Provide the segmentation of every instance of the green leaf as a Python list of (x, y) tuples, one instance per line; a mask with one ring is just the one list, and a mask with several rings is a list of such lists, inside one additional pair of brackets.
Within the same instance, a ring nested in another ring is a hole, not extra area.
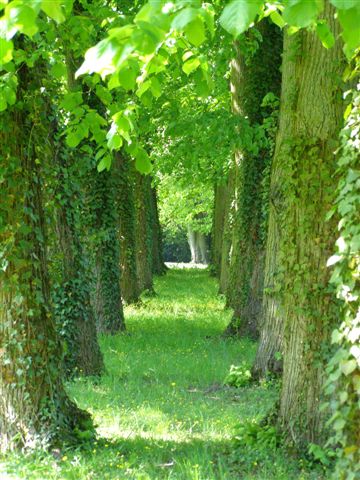
[(58, 23), (65, 21), (65, 16), (62, 10), (61, 1), (59, 0), (42, 0), (41, 7), (41, 8), (49, 17), (53, 19)]
[(16, 101), (16, 93), (13, 89), (8, 86), (5, 86), (4, 91), (4, 95), (6, 102), (10, 105), (14, 105)]
[(111, 127), (106, 136), (107, 140), (107, 144), (110, 150), (117, 150), (122, 146), (123, 142), (123, 141), (119, 133), (115, 124), (114, 122)]
[(18, 2), (13, 2), (8, 4), (6, 8), (6, 16), (8, 16), (10, 20), (9, 23), (17, 29), (26, 35), (30, 37), (34, 35), (38, 32), (38, 28), (36, 22), (36, 14), (34, 10), (29, 6)]
[(316, 20), (318, 15), (321, 11), (321, 4), (316, 0), (289, 0), (286, 4), (283, 14), (284, 21), (292, 26), (303, 28), (308, 26)]
[(319, 37), (323, 46), (328, 49), (333, 47), (335, 43), (335, 39), (329, 27), (325, 21), (322, 21), (317, 23), (316, 30)]
[(193, 8), (189, 7), (184, 9), (181, 12), (176, 15), (172, 22), (171, 27), (176, 30), (180, 32), (184, 31), (185, 27), (190, 23), (195, 20), (198, 16), (198, 11)]
[(137, 89), (136, 94), (139, 98), (151, 87), (151, 81), (149, 80), (146, 81), (140, 84), (139, 88)]
[(112, 159), (110, 155), (107, 155), (103, 157), (97, 166), (98, 173), (99, 172), (101, 172), (106, 169), (107, 170), (109, 171), (111, 167), (112, 161)]
[(159, 98), (161, 96), (162, 90), (160, 82), (157, 77), (152, 77), (151, 80), (151, 92), (155, 98)]
[(83, 74), (88, 73), (90, 74), (96, 72), (100, 74), (104, 78), (109, 74), (113, 73), (123, 64), (134, 49), (134, 46), (130, 44), (121, 44), (116, 38), (110, 37), (101, 41), (96, 45), (88, 50), (85, 55), (85, 60), (81, 66), (77, 71), (75, 75), (76, 78)]
[(274, 11), (270, 14), (270, 18), (274, 24), (275, 24), (281, 28), (282, 28), (285, 26), (285, 22), (283, 18), (278, 11)]
[(202, 9), (201, 7), (200, 13), (205, 22), (206, 25), (212, 38), (214, 37), (215, 33), (215, 20), (214, 22), (215, 13), (214, 6), (209, 3), (205, 4), (204, 3)]
[(152, 170), (152, 165), (149, 157), (147, 153), (142, 147), (138, 147), (135, 154), (135, 163), (136, 169), (140, 172), (144, 174), (149, 174)]
[(252, 0), (251, 2), (248, 0), (232, 0), (224, 9), (220, 18), (220, 23), (223, 28), (236, 38), (248, 28), (255, 19), (256, 15), (260, 13), (263, 2), (260, 0)]
[(182, 69), (186, 74), (187, 75), (194, 71), (198, 68), (200, 64), (200, 60), (196, 57), (193, 57), (191, 58), (183, 64)]
[(340, 367), (343, 373), (347, 376), (353, 372), (357, 368), (357, 364), (356, 360), (352, 359), (341, 363)]
[(330, 4), (331, 2), (337, 9), (344, 10), (350, 9), (355, 7), (359, 5), (359, 0), (330, 0)]
[(0, 38), (0, 64), (4, 64), (9, 62), (12, 60), (13, 56), (13, 42)]
[(118, 79), (120, 84), (124, 89), (128, 91), (130, 90), (134, 90), (136, 86), (136, 79), (138, 75), (138, 72), (129, 66), (125, 66), (124, 68), (121, 68), (118, 74)]
[(82, 93), (80, 92), (73, 92), (75, 93), (71, 93), (65, 94), (64, 98), (60, 104), (60, 107), (70, 112), (73, 110), (82, 103)]
[(109, 105), (112, 101), (112, 96), (108, 89), (103, 86), (98, 84), (97, 86), (96, 84), (95, 92), (104, 105)]
[(196, 19), (189, 23), (186, 27), (184, 32), (186, 37), (190, 43), (191, 43), (195, 46), (199, 46), (205, 41), (206, 37), (206, 35), (203, 20), (199, 18), (196, 18)]
[(4, 97), (2, 96), (4, 95), (0, 95), (0, 112), (5, 111), (7, 107), (7, 103)]
[(67, 70), (65, 64), (61, 63), (55, 63), (51, 68), (50, 72), (52, 76), (53, 76), (58, 79), (65, 77), (67, 74)]
[(356, 7), (346, 10), (338, 10), (338, 18), (342, 28), (342, 35), (345, 45), (344, 50), (346, 55), (348, 59), (351, 59), (356, 50), (356, 49), (360, 47), (360, 3)]
[(69, 147), (74, 148), (78, 146), (82, 139), (83, 138), (79, 135), (78, 135), (76, 131), (71, 131), (66, 137), (66, 142)]

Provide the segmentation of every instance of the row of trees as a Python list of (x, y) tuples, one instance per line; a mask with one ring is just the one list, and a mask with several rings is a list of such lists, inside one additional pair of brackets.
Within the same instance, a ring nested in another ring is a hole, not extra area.
[[(191, 105), (186, 112), (188, 89), (179, 93), (179, 83), (187, 81), (208, 106), (198, 108), (198, 126), (188, 124), (190, 145), (179, 145), (179, 135), (162, 135), (164, 153), (183, 149), (192, 153), (203, 135), (209, 139), (223, 122), (207, 169), (208, 150), (196, 149), (191, 162), (159, 164), (160, 176), (200, 178), (214, 189), (212, 260), (222, 290), (235, 313), (227, 332), (261, 337), (253, 372), (257, 377), (283, 372), (278, 421), (288, 439), (298, 445), (321, 442), (329, 435), (323, 425), (330, 414), (335, 433), (333, 443), (339, 445), (338, 478), (354, 478), (360, 469), (358, 428), (359, 410), (359, 157), (359, 100), (354, 83), (358, 70), (356, 51), (359, 47), (360, 8), (356, 0), (272, 2), (231, 0), (223, 9), (222, 1), (204, 4), (196, 0), (134, 2), (112, 2), (15, 0), (1, 5), (5, 37), (1, 39), (3, 114), (1, 173), (2, 191), (0, 233), (1, 256), (0, 285), (1, 356), (2, 360), (0, 422), (1, 446), (67, 437), (89, 428), (89, 418), (68, 399), (62, 387), (63, 344), (68, 372), (77, 367), (87, 373), (98, 373), (103, 369), (95, 328), (112, 333), (124, 327), (120, 298), (136, 302), (142, 289), (152, 290), (152, 273), (163, 271), (156, 197), (150, 178), (136, 172), (149, 173), (153, 165), (147, 152), (159, 149), (159, 140), (154, 147), (154, 124), (159, 139), (158, 108), (171, 85), (175, 101), (182, 100), (181, 119), (191, 118)], [(218, 67), (216, 52), (228, 55), (231, 38), (217, 28), (219, 24), (235, 38), (235, 54), (231, 62), (231, 109), (224, 92), (219, 107), (211, 107), (210, 93), (214, 87), (213, 67)], [(320, 409), (324, 382), (331, 401)], [(207, 129), (203, 120), (216, 118)], [(337, 224), (341, 234), (335, 245)], [(344, 103), (343, 89), (350, 90)]]
[[(100, 127), (106, 125), (107, 113), (100, 99), (103, 92), (96, 81), (86, 83), (75, 80), (74, 73), (88, 45), (74, 40), (93, 13), (82, 3), (75, 4), (73, 14), (82, 18), (80, 27), (70, 19), (59, 27), (46, 19), (45, 12), (58, 21), (63, 13), (62, 7), (55, 2), (44, 3), (38, 22), (31, 25), (31, 9), (27, 3), (14, 2), (5, 7), (4, 18), (8, 18), (8, 29), (17, 27), (20, 31), (13, 41), (1, 40), (3, 67), (2, 85), (5, 103), (2, 107), (0, 159), (1, 196), (0, 207), (0, 336), (1, 344), (0, 415), (1, 451), (19, 445), (29, 446), (38, 442), (47, 443), (73, 436), (80, 438), (82, 430), (91, 430), (90, 415), (79, 410), (67, 396), (63, 387), (63, 378), (78, 375), (100, 375), (105, 368), (97, 334), (113, 334), (125, 330), (123, 303), (139, 302), (141, 292), (153, 290), (153, 275), (164, 273), (156, 193), (150, 177), (146, 177), (137, 170), (126, 152), (102, 152), (95, 158), (94, 145), (107, 135)], [(71, 116), (86, 112), (88, 120), (86, 135), (81, 140), (74, 134), (65, 140), (64, 132), (72, 122)], [(112, 171), (97, 167), (98, 159), (110, 156), (113, 163)], [(95, 22), (86, 31), (96, 39)], [(12, 42), (14, 50), (6, 50)]]
[[(226, 183), (216, 184), (215, 211), (213, 231), (213, 260), (221, 289), (234, 313), (226, 333), (260, 338), (252, 373), (255, 378), (266, 378), (270, 375), (281, 375), (282, 383), (277, 422), (289, 441), (299, 446), (312, 443), (334, 445), (340, 441), (336, 478), (355, 478), (360, 471), (359, 454), (359, 390), (359, 315), (358, 292), (359, 284), (358, 265), (359, 251), (355, 241), (359, 222), (359, 190), (354, 183), (359, 176), (358, 131), (355, 126), (359, 115), (356, 85), (358, 74), (358, 58), (349, 64), (344, 53), (339, 20), (341, 16), (329, 2), (325, 2), (318, 29), (326, 25), (331, 35), (329, 44), (312, 29), (296, 31), (287, 28), (283, 32), (265, 19), (245, 33), (236, 43), (236, 53), (231, 66), (232, 111), (248, 120), (252, 131), (252, 141), (236, 150)], [(355, 237), (339, 235), (337, 227), (341, 230), (349, 213)], [(341, 260), (343, 266), (333, 273), (329, 267)], [(343, 268), (347, 269), (346, 280), (338, 278)], [(343, 200), (348, 188), (351, 192), (351, 200)], [(333, 256), (335, 242), (341, 254)], [(344, 101), (343, 92), (348, 89), (348, 98)], [(330, 434), (329, 425), (334, 427), (335, 435)], [(339, 346), (346, 337), (347, 347)], [(355, 139), (348, 143), (349, 136)]]

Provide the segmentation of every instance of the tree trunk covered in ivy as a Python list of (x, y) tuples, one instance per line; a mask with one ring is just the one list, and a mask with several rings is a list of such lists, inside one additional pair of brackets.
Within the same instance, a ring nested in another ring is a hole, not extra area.
[(137, 276), (136, 263), (136, 223), (135, 200), (135, 175), (134, 168), (130, 160), (117, 153), (116, 156), (116, 163), (114, 167), (118, 169), (119, 173), (119, 185), (117, 193), (117, 201), (119, 212), (119, 224), (120, 246), (121, 289), (123, 300), (128, 304), (139, 302), (140, 296), (140, 290)]
[(114, 334), (125, 329), (125, 325), (122, 301), (120, 278), (121, 274), (120, 267), (120, 240), (119, 236), (117, 202), (118, 179), (117, 170), (113, 169), (109, 171), (90, 171), (89, 186), (90, 184), (89, 195), (90, 206), (92, 213), (92, 227), (94, 231), (94, 240), (91, 246), (94, 250), (95, 288), (94, 306), (98, 332)]
[[(232, 65), (232, 92), (234, 112), (248, 120), (250, 129), (253, 129), (253, 138), (250, 145), (245, 144), (235, 153), (234, 162), (235, 179), (234, 200), (234, 221), (232, 231), (232, 247), (227, 295), (228, 304), (234, 309), (233, 317), (227, 329), (227, 334), (237, 334), (256, 338), (258, 333), (258, 325), (261, 312), (264, 266), (263, 219), (262, 199), (264, 195), (262, 178), (266, 167), (269, 162), (270, 149), (256, 140), (256, 131), (268, 114), (262, 103), (266, 94), (270, 93), (279, 96), (281, 77), (280, 72), (281, 34), (279, 28), (265, 20), (244, 35), (236, 45), (236, 56)], [(248, 47), (255, 46), (255, 51)]]
[[(281, 232), (278, 260), (282, 276), (280, 280), (281, 305), (285, 320), (284, 353), (284, 366), (281, 397), (280, 422), (289, 438), (298, 444), (304, 441), (319, 442), (322, 433), (323, 421), (320, 405), (325, 365), (325, 351), (330, 343), (331, 324), (336, 318), (333, 296), (328, 287), (329, 271), (326, 267), (327, 260), (331, 254), (336, 235), (336, 223), (324, 220), (334, 199), (334, 176), (336, 165), (334, 156), (342, 121), (343, 104), (341, 92), (341, 74), (344, 66), (341, 42), (337, 41), (332, 49), (325, 49), (314, 32), (304, 30), (292, 36), (286, 35), (284, 47), (282, 105), (280, 115), (280, 127), (275, 164), (281, 164), (283, 182), (279, 194), (285, 199), (278, 220)], [(324, 16), (337, 40), (340, 30), (334, 18), (334, 8), (326, 1)]]
[(18, 70), (19, 87), (17, 93), (21, 109), (12, 106), (10, 111), (2, 114), (0, 142), (0, 166), (2, 174), (0, 212), (0, 267), (0, 349), (1, 365), (0, 388), (0, 450), (4, 451), (18, 446), (29, 447), (37, 443), (47, 444), (73, 437), (75, 428), (81, 429), (92, 427), (89, 415), (77, 408), (66, 395), (62, 382), (62, 351), (50, 305), (50, 290), (47, 259), (45, 222), (42, 197), (43, 183), (42, 174), (44, 163), (51, 161), (53, 153), (48, 137), (50, 129), (44, 95), (40, 93), (44, 72), (38, 67), (29, 72), (24, 63)]
[(225, 212), (226, 184), (217, 184), (214, 189), (214, 207), (213, 220), (211, 242), (211, 262), (213, 270), (214, 275), (219, 278), (220, 276), (221, 260), (222, 246)]
[(80, 238), (82, 202), (82, 193), (78, 178), (78, 166), (74, 168), (74, 161), (72, 155), (60, 141), (56, 158), (56, 207), (57, 212), (56, 219), (57, 247), (61, 254), (61, 278), (55, 290), (54, 297), (56, 321), (62, 338), (65, 342), (65, 366), (69, 375), (80, 373), (86, 375), (100, 375), (104, 368), (103, 359), (97, 338), (95, 318), (91, 298), (91, 285), (88, 268), (88, 260)]
[(152, 226), (151, 203), (151, 177), (143, 175), (136, 171), (135, 174), (135, 200), (136, 222), (136, 266), (138, 282), (141, 291), (148, 291), (153, 292), (152, 263)]
[(152, 239), (152, 273), (156, 275), (163, 275), (166, 271), (167, 268), (164, 262), (163, 257), (163, 251), (162, 232), (159, 217), (158, 205), (157, 194), (155, 187), (151, 187), (150, 192), (150, 202), (152, 223), (151, 227)]
[(223, 233), (221, 255), (220, 273), (219, 282), (219, 293), (226, 293), (229, 277), (230, 256), (231, 248), (231, 236), (233, 220), (233, 203), (234, 191), (235, 173), (233, 168), (231, 168), (228, 174), (228, 178), (224, 194), (224, 214)]

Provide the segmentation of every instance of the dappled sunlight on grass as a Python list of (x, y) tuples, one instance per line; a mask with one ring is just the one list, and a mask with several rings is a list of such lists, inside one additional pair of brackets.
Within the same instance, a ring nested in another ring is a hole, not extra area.
[(91, 480), (114, 479), (154, 480), (161, 479), (201, 480), (252, 479), (304, 479), (318, 477), (300, 476), (295, 460), (288, 459), (282, 454), (270, 452), (260, 462), (245, 459), (241, 467), (231, 460), (232, 438), (240, 421), (259, 419), (272, 407), (277, 398), (277, 390), (273, 384), (251, 385), (239, 389), (223, 385), (223, 381), (232, 364), (251, 364), (257, 346), (247, 339), (237, 340), (221, 337), (232, 313), (225, 310), (223, 299), (217, 295), (217, 283), (202, 270), (170, 270), (166, 276), (158, 279), (155, 284), (156, 297), (143, 297), (142, 305), (126, 307), (127, 333), (99, 339), (105, 356), (106, 373), (100, 380), (79, 378), (68, 385), (68, 391), (81, 407), (91, 412), (97, 425), (99, 440), (80, 449), (64, 450), (59, 457), (38, 454), (28, 457), (13, 455), (7, 462), (7, 469), (18, 476), (8, 478), (35, 479), (87, 479)]

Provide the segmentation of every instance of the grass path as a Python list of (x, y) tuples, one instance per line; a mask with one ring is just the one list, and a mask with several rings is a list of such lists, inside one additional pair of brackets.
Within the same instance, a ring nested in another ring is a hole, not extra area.
[(246, 451), (236, 454), (240, 462), (234, 463), (229, 455), (236, 424), (241, 421), (259, 418), (271, 407), (277, 395), (273, 386), (255, 386), (239, 389), (224, 387), (222, 382), (232, 364), (251, 363), (256, 347), (252, 342), (221, 338), (221, 334), (229, 320), (230, 313), (225, 311), (222, 299), (218, 296), (216, 282), (203, 270), (170, 270), (166, 276), (158, 279), (155, 285), (156, 297), (146, 298), (140, 307), (126, 307), (128, 334), (102, 338), (101, 343), (105, 358), (107, 372), (98, 383), (87, 379), (79, 379), (68, 386), (69, 393), (81, 406), (91, 412), (98, 426), (99, 440), (86, 450), (69, 449), (58, 456), (35, 454), (27, 457), (13, 454), (0, 469), (0, 478), (88, 480), (123, 479), (145, 480), (170, 479), (194, 480), (249, 479), (290, 479), (310, 478), (300, 473), (297, 464), (278, 453), (267, 455)]

